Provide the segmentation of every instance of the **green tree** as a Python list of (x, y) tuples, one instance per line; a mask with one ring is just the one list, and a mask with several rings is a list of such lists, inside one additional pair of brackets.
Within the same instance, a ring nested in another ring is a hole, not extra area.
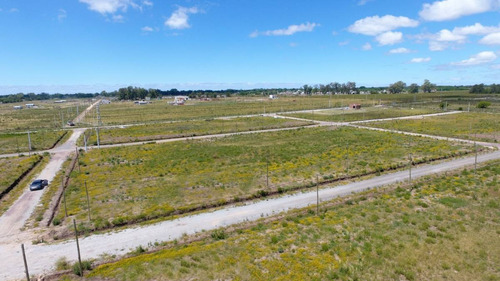
[(421, 87), (422, 91), (426, 93), (429, 93), (436, 88), (436, 85), (431, 83), (428, 79), (425, 79), (424, 82)]
[(396, 94), (397, 93), (401, 93), (404, 89), (406, 87), (406, 83), (402, 82), (403, 81), (399, 81), (392, 84), (390, 85), (388, 90), (392, 93)]
[(483, 109), (488, 108), (491, 104), (491, 102), (486, 101), (482, 101), (477, 104), (477, 108), (479, 108)]
[(414, 83), (413, 82), (410, 86), (409, 84), (408, 91), (410, 93), (418, 93), (419, 88), (418, 84)]
[(472, 86), (469, 91), (471, 93), (485, 93), (486, 91), (484, 84), (476, 84)]

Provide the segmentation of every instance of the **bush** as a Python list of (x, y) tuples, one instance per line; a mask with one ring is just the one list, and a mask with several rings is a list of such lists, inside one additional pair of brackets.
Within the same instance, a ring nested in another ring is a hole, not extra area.
[(62, 270), (66, 270), (70, 268), (70, 264), (67, 260), (66, 257), (62, 257), (58, 259), (55, 264), (56, 270), (60, 271)]
[(60, 218), (56, 217), (55, 217), (52, 222), (53, 225), (56, 226), (61, 224), (61, 222)]
[(482, 101), (477, 104), (477, 108), (483, 109), (488, 108), (491, 104), (491, 102), (486, 101)]
[(211, 237), (216, 240), (223, 240), (227, 238), (228, 236), (223, 229), (217, 229), (212, 232)]
[(82, 268), (80, 268), (80, 264), (77, 262), (73, 265), (72, 269), (74, 274), (79, 276), (83, 276), (83, 271), (87, 270), (91, 270), (91, 262), (89, 261), (82, 261)]

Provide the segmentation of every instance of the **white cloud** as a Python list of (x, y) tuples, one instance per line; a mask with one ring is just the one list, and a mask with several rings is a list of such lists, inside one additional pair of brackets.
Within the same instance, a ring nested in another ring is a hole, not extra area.
[(491, 65), (490, 68), (492, 69), (496, 69), (494, 70), (499, 69), (500, 71), (500, 64), (494, 64), (496, 65)]
[(67, 12), (63, 9), (59, 9), (58, 11), (58, 15), (57, 17), (59, 21), (63, 21), (67, 16)]
[(398, 28), (405, 27), (415, 27), (419, 25), (418, 21), (405, 17), (396, 17), (391, 15), (388, 15), (381, 17), (378, 16), (368, 17), (356, 21), (355, 23), (348, 27), (348, 31), (352, 33), (356, 33), (373, 36), (381, 34)]
[(114, 22), (123, 23), (124, 21), (124, 17), (121, 15), (114, 15), (113, 14), (112, 19)]
[(395, 32), (389, 31), (376, 36), (375, 40), (381, 45), (391, 45), (402, 42), (403, 40), (403, 34), (400, 32)]
[(140, 29), (145, 32), (151, 32), (155, 30), (153, 28), (148, 26), (144, 26), (144, 27)]
[(314, 30), (314, 28), (320, 26), (320, 25), (316, 23), (312, 23), (306, 22), (308, 23), (297, 25), (291, 25), (284, 29), (280, 29), (264, 31), (260, 32), (259, 31), (255, 31), (250, 34), (250, 37), (256, 37), (261, 35), (268, 36), (287, 36), (292, 35), (298, 32), (310, 32)]
[(470, 57), (469, 59), (463, 60), (459, 62), (455, 62), (451, 63), (451, 65), (460, 66), (472, 66), (484, 64), (492, 62), (497, 59), (497, 55), (494, 52), (490, 51), (484, 51)]
[(474, 25), (461, 27), (456, 27), (452, 30), (454, 34), (465, 35), (482, 35), (491, 33), (500, 32), (500, 26), (483, 26), (483, 25), (479, 23), (475, 23)]
[(429, 44), (429, 50), (434, 51), (442, 51), (446, 49), (449, 46), (445, 43), (434, 41), (430, 41)]
[(362, 48), (364, 51), (367, 51), (372, 49), (372, 45), (369, 43), (367, 43), (363, 45)]
[(409, 53), (412, 51), (406, 48), (400, 47), (402, 48), (399, 48), (393, 49), (388, 52), (391, 54), (402, 54)]
[(431, 61), (431, 58), (429, 57), (425, 57), (427, 58), (414, 58), (409, 62), (414, 63), (420, 63), (427, 62)]
[(366, 4), (371, 1), (374, 1), (372, 0), (362, 0), (358, 1), (358, 6), (362, 6)]
[(180, 7), (175, 11), (174, 11), (170, 17), (165, 21), (165, 25), (169, 27), (171, 29), (183, 29), (190, 28), (190, 26), (188, 22), (189, 18), (189, 14), (196, 14), (200, 12), (196, 7), (187, 8), (185, 7)]
[(424, 20), (431, 21), (442, 21), (451, 20), (459, 18), (463, 16), (486, 12), (491, 10), (495, 8), (498, 4), (498, 0), (445, 0), (441, 1), (436, 1), (432, 4), (426, 3), (424, 4), (422, 10), (418, 13)]
[(12, 8), (8, 11), (11, 13), (19, 12), (20, 11), (16, 8)]
[(146, 0), (142, 2), (144, 6), (153, 6), (153, 2)]
[(135, 6), (135, 4), (130, 0), (78, 0), (82, 3), (84, 3), (88, 5), (90, 10), (98, 12), (102, 14), (108, 14), (106, 13), (112, 14), (118, 11), (118, 10), (125, 11), (126, 11), (129, 6)]
[(449, 30), (445, 29), (442, 30), (438, 32), (436, 37), (434, 40), (441, 42), (463, 42), (466, 38), (466, 36), (454, 33)]
[(496, 32), (498, 33), (492, 33), (487, 35), (480, 40), (479, 43), (489, 45), (500, 45), (500, 32)]

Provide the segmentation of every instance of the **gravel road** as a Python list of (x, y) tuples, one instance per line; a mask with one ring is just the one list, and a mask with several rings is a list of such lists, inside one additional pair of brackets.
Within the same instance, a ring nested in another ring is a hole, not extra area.
[[(83, 259), (96, 258), (105, 253), (110, 254), (124, 254), (140, 245), (163, 241), (169, 241), (179, 238), (184, 234), (191, 234), (205, 230), (210, 230), (246, 221), (251, 221), (292, 209), (305, 207), (316, 203), (316, 192), (312, 191), (273, 199), (264, 200), (239, 206), (232, 206), (215, 211), (184, 217), (170, 221), (166, 221), (147, 226), (132, 228), (107, 234), (94, 235), (80, 239), (80, 246)], [(62, 243), (50, 245), (32, 245), (25, 240), (30, 274), (41, 274), (53, 270), (55, 262), (59, 257), (66, 257), (72, 261), (77, 260), (75, 240), (70, 240)], [(324, 201), (382, 186), (408, 180), (408, 171), (400, 171), (373, 178), (340, 186), (323, 189), (319, 191), (320, 199)], [(8, 243), (10, 244), (0, 244), (0, 255), (3, 261), (0, 265), (0, 280), (7, 280), (23, 277), (23, 265), (19, 244)], [(461, 168), (465, 166), (474, 164), (474, 156), (436, 164), (419, 166), (412, 169), (412, 178), (416, 179), (423, 176)], [(500, 158), (500, 151), (489, 153), (478, 156), (478, 162), (483, 162)]]

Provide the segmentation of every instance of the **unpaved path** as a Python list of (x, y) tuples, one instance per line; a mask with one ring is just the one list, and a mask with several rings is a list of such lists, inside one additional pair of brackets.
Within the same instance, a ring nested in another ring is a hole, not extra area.
[[(124, 254), (138, 246), (161, 241), (171, 241), (179, 238), (184, 234), (192, 234), (205, 230), (210, 230), (243, 222), (255, 220), (292, 209), (305, 207), (316, 203), (316, 192), (313, 191), (264, 200), (239, 206), (231, 206), (216, 211), (203, 213), (142, 227), (138, 227), (107, 234), (94, 235), (80, 239), (80, 248), (83, 259), (97, 258), (103, 254)], [(62, 243), (50, 245), (32, 245), (25, 241), (30, 274), (39, 274), (52, 271), (56, 260), (61, 257), (66, 257), (71, 261), (77, 261), (76, 246), (74, 239)], [(324, 201), (382, 186), (408, 180), (408, 171), (400, 171), (373, 178), (340, 186), (323, 189), (319, 191), (320, 199)], [(20, 245), (11, 244), (0, 244), (0, 255), (4, 262), (0, 263), (0, 280), (6, 280), (23, 277), (23, 266)], [(474, 156), (436, 164), (419, 166), (412, 169), (412, 178), (416, 179), (423, 176), (457, 169), (474, 164)], [(478, 162), (483, 162), (500, 158), (500, 151), (489, 153), (478, 156)]]
[[(13, 204), (0, 218), (0, 243), (16, 241), (16, 237), (21, 233), (21, 229), (35, 208), (46, 189), (35, 191), (30, 191), (27, 184), (23, 193)], [(50, 160), (44, 168), (35, 178), (47, 179), (50, 184), (58, 184), (52, 182), (53, 179), (66, 159), (74, 150), (76, 141), (85, 129), (78, 129), (73, 131), (73, 133), (69, 139), (62, 145), (52, 151)], [(0, 252), (0, 257), (3, 255)]]

